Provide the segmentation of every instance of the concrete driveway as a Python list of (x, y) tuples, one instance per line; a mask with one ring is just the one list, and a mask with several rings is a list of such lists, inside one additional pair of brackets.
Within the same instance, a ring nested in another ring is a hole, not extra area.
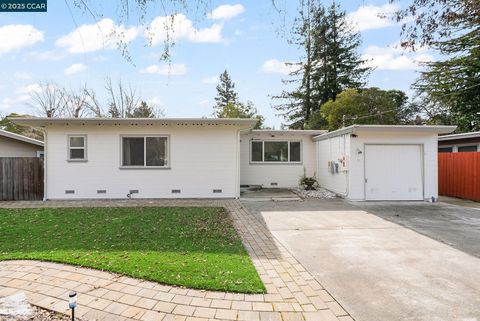
[[(480, 259), (460, 250), (461, 246), (452, 247), (413, 230), (415, 226), (408, 228), (392, 222), (406, 212), (416, 212), (417, 221), (427, 218), (441, 226), (442, 219), (437, 221), (432, 213), (450, 213), (458, 218), (463, 211), (467, 214), (461, 230), (451, 231), (445, 235), (461, 233), (469, 236), (469, 243), (480, 242), (477, 223), (480, 218), (480, 211), (470, 212), (466, 209), (443, 204), (415, 203), (378, 203), (375, 208), (374, 203), (354, 205), (338, 200), (309, 200), (301, 202), (241, 202), (252, 212), (262, 217), (271, 232), (326, 288), (351, 315), (356, 321), (390, 320), (458, 320), (469, 321), (480, 320)], [(393, 221), (382, 219), (379, 215), (386, 216)], [(449, 220), (443, 220), (445, 226)], [(437, 228), (437, 234), (443, 231)]]

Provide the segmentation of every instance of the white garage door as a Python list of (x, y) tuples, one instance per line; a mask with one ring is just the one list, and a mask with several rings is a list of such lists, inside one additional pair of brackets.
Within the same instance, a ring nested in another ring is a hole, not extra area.
[(420, 145), (365, 145), (365, 192), (366, 200), (423, 200), (423, 195), (422, 150)]

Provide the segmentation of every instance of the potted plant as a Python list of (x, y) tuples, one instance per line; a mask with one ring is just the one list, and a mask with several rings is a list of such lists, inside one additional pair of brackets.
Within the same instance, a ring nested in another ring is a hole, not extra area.
[(306, 176), (306, 171), (304, 167), (304, 173), (300, 180), (299, 184), (306, 190), (316, 190), (317, 185), (318, 187), (318, 182), (315, 174), (311, 177)]

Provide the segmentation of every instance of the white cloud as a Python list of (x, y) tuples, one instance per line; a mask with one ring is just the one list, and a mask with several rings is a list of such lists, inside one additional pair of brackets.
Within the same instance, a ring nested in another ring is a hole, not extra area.
[(410, 53), (404, 52), (394, 44), (388, 47), (380, 47), (373, 45), (368, 46), (365, 50), (362, 56), (363, 59), (368, 60), (366, 64), (379, 70), (415, 70), (420, 68), (420, 62), (424, 62), (434, 60), (431, 55), (424, 53)]
[(119, 42), (128, 43), (135, 39), (139, 33), (139, 29), (136, 27), (127, 28), (122, 25), (116, 25), (114, 21), (107, 18), (105, 18), (94, 24), (86, 24), (82, 25), (67, 35), (60, 38), (55, 42), (57, 46), (66, 48), (67, 52), (75, 54), (80, 53), (84, 53), (97, 51), (101, 49), (111, 49), (116, 47)]
[(163, 65), (152, 65), (140, 71), (141, 73), (156, 74), (168, 76), (182, 75), (186, 74), (187, 70), (187, 68), (185, 64), (165, 64)]
[(85, 65), (80, 63), (76, 63), (74, 64), (73, 64), (64, 70), (64, 74), (67, 75), (72, 75), (78, 73), (87, 69), (88, 67)]
[(36, 83), (33, 83), (28, 85), (22, 86), (16, 89), (16, 93), (19, 94), (25, 94), (29, 95), (35, 92), (41, 92), (42, 90), (42, 88), (40, 84)]
[(40, 85), (37, 83), (33, 83), (28, 85), (17, 87), (14, 92), (12, 97), (6, 97), (0, 100), (0, 109), (6, 110), (14, 107), (18, 110), (19, 105), (24, 105), (31, 101), (31, 95), (35, 92), (39, 92), (42, 90)]
[(219, 77), (217, 76), (212, 76), (210, 77), (206, 77), (202, 79), (202, 84), (214, 84), (218, 83), (219, 79)]
[(12, 75), (16, 78), (22, 80), (28, 80), (32, 79), (32, 75), (30, 73), (26, 72), (16, 72)]
[(12, 107), (17, 107), (18, 109), (18, 105), (22, 104), (22, 105), (30, 101), (31, 97), (30, 95), (23, 94), (12, 98), (6, 97), (8, 98), (3, 98), (0, 102), (0, 109), (4, 109), (4, 110), (8, 109)]
[(159, 97), (155, 96), (148, 99), (146, 101), (149, 106), (153, 106), (160, 107), (165, 105), (163, 101)]
[(270, 74), (278, 74), (287, 75), (296, 70), (298, 67), (285, 62), (280, 61), (276, 59), (272, 59), (264, 62), (260, 68), (262, 72)]
[[(395, 22), (388, 17), (399, 9), (398, 5), (388, 3), (381, 6), (369, 5), (360, 6), (356, 11), (352, 12), (347, 15), (347, 19), (356, 25), (357, 29), (360, 31), (370, 30), (375, 29), (379, 29), (395, 25)], [(379, 14), (386, 14), (386, 18), (381, 18)]]
[(167, 39), (176, 40), (185, 40), (200, 43), (217, 43), (222, 41), (222, 37), (221, 33), (223, 26), (222, 24), (213, 24), (212, 26), (200, 29), (196, 29), (193, 25), (192, 21), (182, 14), (177, 14), (173, 16), (160, 16), (155, 18), (151, 23), (145, 35), (150, 41), (153, 46), (162, 43)]
[(34, 45), (35, 43), (42, 42), (44, 39), (43, 33), (37, 29), (32, 25), (7, 25), (0, 27), (0, 55), (11, 51), (16, 50)]
[(232, 18), (246, 11), (243, 5), (239, 4), (231, 5), (227, 4), (225, 5), (221, 5), (214, 9), (212, 12), (208, 13), (207, 18), (215, 20), (219, 20), (223, 19), (224, 20)]

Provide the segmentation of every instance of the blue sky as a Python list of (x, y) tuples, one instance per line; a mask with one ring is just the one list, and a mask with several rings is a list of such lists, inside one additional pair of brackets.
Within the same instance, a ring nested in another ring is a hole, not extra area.
[[(211, 116), (217, 78), (224, 69), (228, 70), (236, 84), (240, 99), (244, 101), (251, 100), (266, 119), (266, 125), (279, 127), (283, 120), (272, 107), (271, 95), (279, 94), (285, 87), (280, 80), (287, 78), (288, 67), (283, 62), (298, 61), (302, 51), (286, 42), (287, 31), (283, 36), (279, 30), (283, 25), (288, 30), (291, 20), (295, 15), (298, 1), (290, 0), (277, 1), (277, 5), (286, 12), (285, 25), (269, 1), (243, 1), (223, 2), (211, 1), (207, 10), (181, 12), (176, 18), (174, 35), (176, 39), (170, 63), (159, 61), (163, 48), (164, 32), (162, 28), (165, 14), (159, 7), (151, 7), (144, 24), (140, 24), (134, 15), (127, 21), (119, 20), (116, 7), (91, 7), (104, 13), (103, 18), (95, 19), (76, 8), (69, 8), (64, 1), (49, 0), (48, 13), (0, 13), (0, 115), (15, 112), (35, 114), (35, 109), (28, 105), (31, 93), (39, 88), (39, 83), (53, 81), (64, 87), (75, 89), (85, 84), (97, 92), (101, 101), (105, 101), (104, 81), (107, 76), (131, 84), (143, 99), (163, 109), (167, 117), (194, 117)], [(417, 61), (433, 59), (429, 50), (421, 50), (414, 53), (406, 53), (394, 47), (399, 40), (400, 25), (376, 17), (379, 11), (389, 11), (402, 6), (401, 1), (393, 5), (387, 1), (354, 1), (341, 1), (341, 5), (349, 14), (349, 18), (361, 32), (363, 42), (359, 52), (377, 69), (368, 78), (368, 85), (388, 89), (401, 89), (410, 94), (410, 86), (416, 77)], [(109, 34), (113, 30), (123, 35), (133, 60), (134, 65), (126, 61), (114, 44)], [(150, 26), (150, 35), (145, 37), (145, 26)], [(153, 45), (146, 45), (150, 39)]]

